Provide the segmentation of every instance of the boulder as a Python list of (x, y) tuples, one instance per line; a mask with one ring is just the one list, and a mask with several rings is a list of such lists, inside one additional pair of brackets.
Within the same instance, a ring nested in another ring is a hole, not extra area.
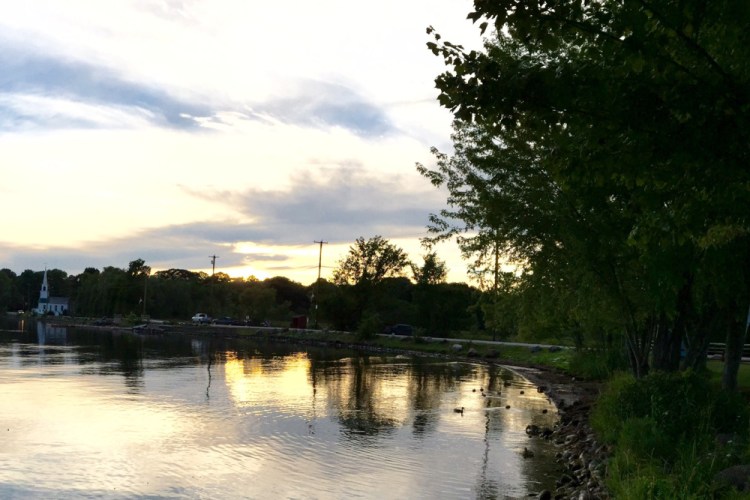
[(725, 469), (716, 474), (714, 478), (714, 483), (718, 488), (727, 487), (733, 487), (740, 491), (750, 491), (750, 464), (744, 464), (740, 465), (736, 465)]

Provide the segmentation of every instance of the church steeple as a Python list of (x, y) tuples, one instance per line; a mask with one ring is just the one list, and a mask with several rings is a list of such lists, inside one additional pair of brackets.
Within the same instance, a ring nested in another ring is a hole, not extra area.
[(49, 299), (49, 291), (48, 286), (47, 271), (45, 267), (43, 281), (41, 287), (39, 301), (40, 304), (44, 304), (48, 303)]

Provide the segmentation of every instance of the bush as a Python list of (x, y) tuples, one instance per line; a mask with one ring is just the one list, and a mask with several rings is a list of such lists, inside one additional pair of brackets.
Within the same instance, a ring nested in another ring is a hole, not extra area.
[(379, 333), (383, 331), (384, 325), (380, 317), (377, 313), (369, 313), (364, 315), (357, 329), (357, 337), (362, 340), (366, 340), (374, 338)]
[(578, 377), (589, 380), (605, 380), (618, 371), (623, 371), (628, 369), (628, 361), (624, 351), (616, 349), (576, 349), (570, 364), (572, 374)]
[[(692, 372), (678, 373), (656, 372), (638, 381), (629, 375), (619, 375), (613, 378), (599, 399), (591, 415), (591, 425), (603, 440), (614, 445), (615, 453), (609, 468), (608, 487), (617, 498), (711, 498), (711, 479), (715, 473), (742, 458), (737, 456), (747, 450), (750, 415), (747, 404), (739, 395), (719, 390), (706, 378)], [(732, 442), (731, 447), (718, 443), (717, 434), (730, 434)]]
[(674, 443), (701, 430), (712, 433), (732, 433), (743, 439), (747, 439), (749, 414), (747, 406), (739, 396), (716, 390), (708, 379), (688, 370), (682, 373), (672, 373), (656, 372), (636, 381), (632, 376), (624, 375), (615, 377), (599, 399), (592, 415), (592, 423), (606, 441), (615, 442), (620, 435), (623, 426), (629, 419), (648, 418), (652, 420), (658, 432)]

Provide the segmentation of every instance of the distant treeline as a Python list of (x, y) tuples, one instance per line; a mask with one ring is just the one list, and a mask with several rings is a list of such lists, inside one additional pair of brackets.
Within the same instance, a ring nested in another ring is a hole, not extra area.
[[(188, 320), (197, 312), (205, 312), (214, 317), (230, 316), (241, 320), (286, 322), (295, 316), (306, 315), (310, 324), (317, 323), (322, 327), (344, 330), (356, 330), (363, 317), (378, 327), (399, 323), (409, 323), (431, 335), (444, 335), (451, 331), (483, 328), (482, 316), (477, 307), (481, 294), (479, 290), (464, 283), (416, 283), (403, 276), (387, 276), (358, 283), (336, 283), (325, 280), (306, 286), (281, 276), (260, 280), (253, 278), (232, 278), (220, 271), (213, 275), (181, 269), (169, 269), (152, 273), (143, 260), (138, 259), (129, 263), (126, 269), (110, 266), (101, 269), (87, 268), (80, 274), (71, 275), (60, 269), (47, 269), (50, 295), (70, 298), (70, 315), (90, 317), (135, 316), (147, 315), (155, 319)], [(0, 269), (0, 310), (31, 310), (37, 306), (44, 271), (26, 270), (19, 274), (7, 269)]]

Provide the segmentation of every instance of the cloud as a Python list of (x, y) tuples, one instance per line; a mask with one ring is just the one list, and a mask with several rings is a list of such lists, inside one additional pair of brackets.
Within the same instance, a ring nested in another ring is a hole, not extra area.
[(205, 223), (180, 226), (179, 230), (211, 239), (221, 239), (225, 241), (257, 241), (280, 244), (296, 244), (324, 237), (333, 241), (349, 242), (360, 236), (380, 234), (390, 237), (423, 234), (429, 213), (442, 206), (443, 200), (438, 190), (416, 192), (406, 186), (401, 176), (391, 175), (380, 177), (355, 165), (299, 173), (293, 179), (289, 189), (279, 190), (248, 189), (240, 192), (216, 191), (188, 191), (195, 197), (227, 204), (247, 218), (248, 222), (226, 226), (212, 226)]
[(242, 120), (263, 120), (268, 124), (281, 123), (314, 128), (340, 127), (362, 137), (379, 137), (396, 131), (384, 108), (366, 99), (351, 88), (338, 84), (307, 79), (289, 80), (284, 86), (284, 95), (271, 96), (262, 101), (217, 103), (202, 97), (170, 94), (166, 91), (140, 82), (130, 81), (109, 68), (67, 58), (35, 54), (6, 44), (0, 45), (0, 130), (14, 130), (34, 128), (134, 128), (147, 125), (180, 129), (214, 128), (218, 125), (233, 125)]
[(301, 80), (294, 85), (299, 88), (290, 91), (290, 95), (278, 98), (272, 98), (265, 102), (253, 106), (256, 111), (268, 114), (285, 123), (308, 126), (332, 126), (341, 127), (361, 136), (380, 136), (395, 132), (395, 128), (382, 108), (367, 100), (352, 89), (340, 84), (310, 80)]
[(16, 130), (20, 127), (61, 128), (134, 128), (145, 123), (170, 128), (198, 128), (197, 124), (185, 115), (205, 115), (213, 112), (207, 106), (171, 95), (164, 91), (141, 84), (124, 80), (111, 70), (83, 62), (51, 57), (20, 51), (11, 46), (0, 46), (0, 129)]

